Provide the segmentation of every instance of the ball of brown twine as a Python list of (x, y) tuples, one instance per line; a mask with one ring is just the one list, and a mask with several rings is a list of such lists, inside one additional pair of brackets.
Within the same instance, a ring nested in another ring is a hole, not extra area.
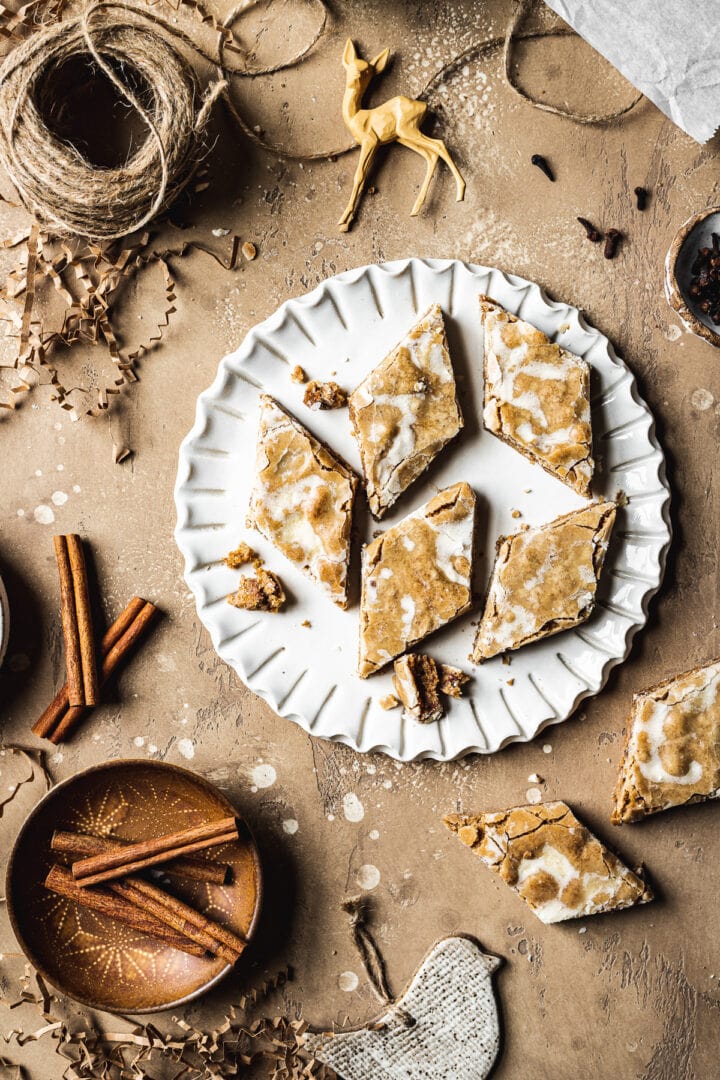
[[(40, 31), (15, 48), (0, 67), (0, 160), (23, 202), (42, 225), (57, 234), (74, 234), (101, 240), (117, 239), (143, 227), (177, 195), (193, 174), (203, 152), (203, 133), (212, 103), (226, 87), (224, 80), (213, 83), (203, 96), (194, 71), (167, 33), (160, 33), (142, 10), (114, 0), (100, 0), (79, 16)], [(53, 98), (53, 78), (69, 60), (87, 60), (103, 74), (138, 115), (147, 130), (147, 137), (121, 167), (102, 167), (92, 163), (77, 148), (54, 133), (46, 120), (59, 105)]]

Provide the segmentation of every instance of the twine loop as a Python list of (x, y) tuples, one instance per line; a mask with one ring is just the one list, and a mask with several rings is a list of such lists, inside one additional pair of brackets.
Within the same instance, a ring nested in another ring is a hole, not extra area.
[[(226, 88), (225, 80), (216, 80), (202, 95), (194, 69), (169, 37), (157, 31), (143, 10), (114, 0), (99, 0), (78, 17), (66, 20), (38, 32), (17, 46), (0, 67), (0, 160), (23, 201), (41, 224), (57, 234), (74, 234), (110, 241), (142, 228), (171, 202), (192, 176), (204, 150), (202, 137), (212, 103)], [(148, 134), (123, 165), (115, 167), (97, 166), (52, 130), (52, 120), (60, 105), (52, 83), (68, 60), (87, 60), (101, 70), (120, 96), (136, 111)]]

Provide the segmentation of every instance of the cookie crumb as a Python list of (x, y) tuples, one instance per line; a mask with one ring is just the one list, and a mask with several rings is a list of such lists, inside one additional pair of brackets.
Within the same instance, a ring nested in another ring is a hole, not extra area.
[(517, 509), (513, 509), (511, 513), (511, 515), (514, 519), (518, 519), (522, 516), (521, 511)]
[(438, 664), (440, 679), (440, 691), (449, 696), (459, 699), (462, 695), (462, 687), (470, 680), (470, 676), (465, 673), (460, 669), (449, 665)]
[(397, 708), (401, 703), (395, 695), (391, 694), (388, 694), (379, 699), (379, 703), (382, 709), (388, 711)]
[(251, 242), (247, 241), (242, 244), (242, 254), (246, 260), (251, 261), (255, 259), (257, 254), (257, 247)]
[(272, 572), (258, 566), (255, 577), (247, 576), (241, 578), (237, 591), (228, 597), (228, 601), (232, 606), (249, 611), (265, 611), (275, 613), (280, 611), (285, 602), (286, 598), (279, 578)]
[(302, 627), (307, 628), (311, 628), (312, 624), (309, 619), (305, 619), (301, 624)]
[(322, 409), (335, 409), (345, 407), (347, 403), (348, 393), (333, 381), (323, 382), (312, 380), (308, 385), (303, 398), (304, 405), (315, 411)]
[(255, 551), (246, 542), (241, 542), (237, 548), (227, 554), (224, 561), (229, 568), (233, 569), (237, 569), (242, 566), (253, 563), (260, 566), (260, 561)]
[(307, 382), (307, 376), (304, 370), (300, 365), (296, 365), (290, 372), (290, 379), (295, 383), (301, 384)]

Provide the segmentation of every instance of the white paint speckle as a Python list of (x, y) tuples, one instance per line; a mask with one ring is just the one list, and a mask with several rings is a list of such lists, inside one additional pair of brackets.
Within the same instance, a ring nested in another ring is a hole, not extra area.
[(177, 748), (179, 752), (186, 760), (193, 760), (195, 753), (195, 744), (190, 738), (184, 738), (177, 741)]
[(335, 814), (329, 813), (327, 815), (327, 820), (330, 822), (334, 822), (335, 818)]
[(277, 778), (276, 770), (273, 766), (266, 764), (261, 764), (254, 767), (250, 774), (253, 786), (258, 789), (271, 787), (275, 782)]
[(690, 403), (693, 408), (699, 411), (707, 411), (713, 404), (715, 399), (712, 393), (708, 390), (698, 386), (692, 393), (690, 399)]
[(81, 493), (81, 488), (79, 485), (75, 484), (72, 489), (74, 493), (78, 494)]
[(149, 744), (148, 749), (149, 753), (154, 754), (158, 752), (158, 747), (154, 744), (150, 743), (152, 744)]
[(42, 477), (43, 474), (41, 469), (36, 469), (34, 475), (37, 477)]
[(358, 976), (353, 971), (344, 971), (338, 977), (338, 987), (345, 992), (352, 992), (356, 990), (359, 984)]
[(380, 832), (376, 829), (372, 829), (368, 835), (370, 840), (378, 840), (380, 836)]
[(665, 330), (664, 333), (666, 340), (673, 342), (678, 340), (682, 335), (682, 328), (676, 324), (669, 324)]
[(393, 787), (393, 783), (391, 779), (387, 779), (383, 781), (383, 787), (388, 790), (389, 790)]
[(60, 472), (64, 471), (64, 465), (62, 464), (57, 464), (56, 467), (56, 471)]
[(289, 835), (293, 835), (297, 833), (299, 828), (299, 824), (297, 820), (293, 818), (283, 820), (282, 827), (284, 832)]
[(167, 672), (171, 672), (176, 670), (177, 666), (175, 659), (169, 655), (161, 653), (157, 655), (156, 660), (157, 665), (160, 671)]
[(34, 519), (38, 524), (48, 525), (53, 523), (55, 519), (53, 509), (45, 504), (40, 504), (34, 509), (33, 514)]
[(374, 889), (379, 883), (381, 879), (381, 874), (377, 867), (372, 864), (364, 864), (358, 870), (356, 876), (357, 883), (361, 889), (368, 891)]
[(62, 425), (60, 422), (56, 422), (53, 426), (54, 426), (54, 430), (59, 431), (63, 430), (62, 429)]
[(136, 747), (141, 748), (145, 745), (145, 737), (141, 736), (137, 736), (133, 739), (133, 743)]
[(17, 516), (21, 518), (25, 516), (25, 510), (21, 508), (20, 507), (17, 511)]
[(364, 817), (365, 811), (362, 803), (356, 794), (352, 793), (347, 793), (343, 798), (343, 811), (346, 819), (351, 822), (360, 822)]
[(542, 749), (545, 754), (549, 754), (552, 753), (552, 745), (550, 744), (544, 744), (542, 748)]
[(526, 792), (526, 799), (528, 804), (537, 805), (542, 801), (542, 794), (539, 788), (535, 787), (529, 787)]
[(68, 494), (62, 491), (58, 490), (52, 493), (51, 499), (54, 505), (59, 507), (65, 504), (68, 499)]

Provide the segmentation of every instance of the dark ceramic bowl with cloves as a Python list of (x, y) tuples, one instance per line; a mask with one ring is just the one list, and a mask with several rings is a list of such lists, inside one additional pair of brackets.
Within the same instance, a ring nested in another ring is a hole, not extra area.
[(720, 347), (720, 206), (713, 206), (704, 209), (690, 217), (679, 229), (668, 251), (665, 266), (665, 290), (668, 301), (679, 316), (686, 329), (716, 347)]
[[(209, 990), (233, 968), (216, 954), (192, 955), (48, 890), (43, 884), (52, 865), (64, 861), (50, 847), (54, 831), (60, 830), (135, 843), (238, 814), (224, 794), (204, 778), (184, 768), (157, 761), (117, 760), (94, 766), (54, 786), (34, 808), (19, 832), (8, 863), (6, 893), (10, 921), (22, 950), (41, 975), (64, 994), (92, 1008), (134, 1014), (178, 1007)], [(228, 871), (221, 883), (175, 878), (169, 882), (160, 878), (163, 888), (249, 942), (259, 918), (262, 890), (260, 862), (255, 842), (243, 822), (238, 820), (238, 839), (198, 853), (198, 857), (223, 863)]]

